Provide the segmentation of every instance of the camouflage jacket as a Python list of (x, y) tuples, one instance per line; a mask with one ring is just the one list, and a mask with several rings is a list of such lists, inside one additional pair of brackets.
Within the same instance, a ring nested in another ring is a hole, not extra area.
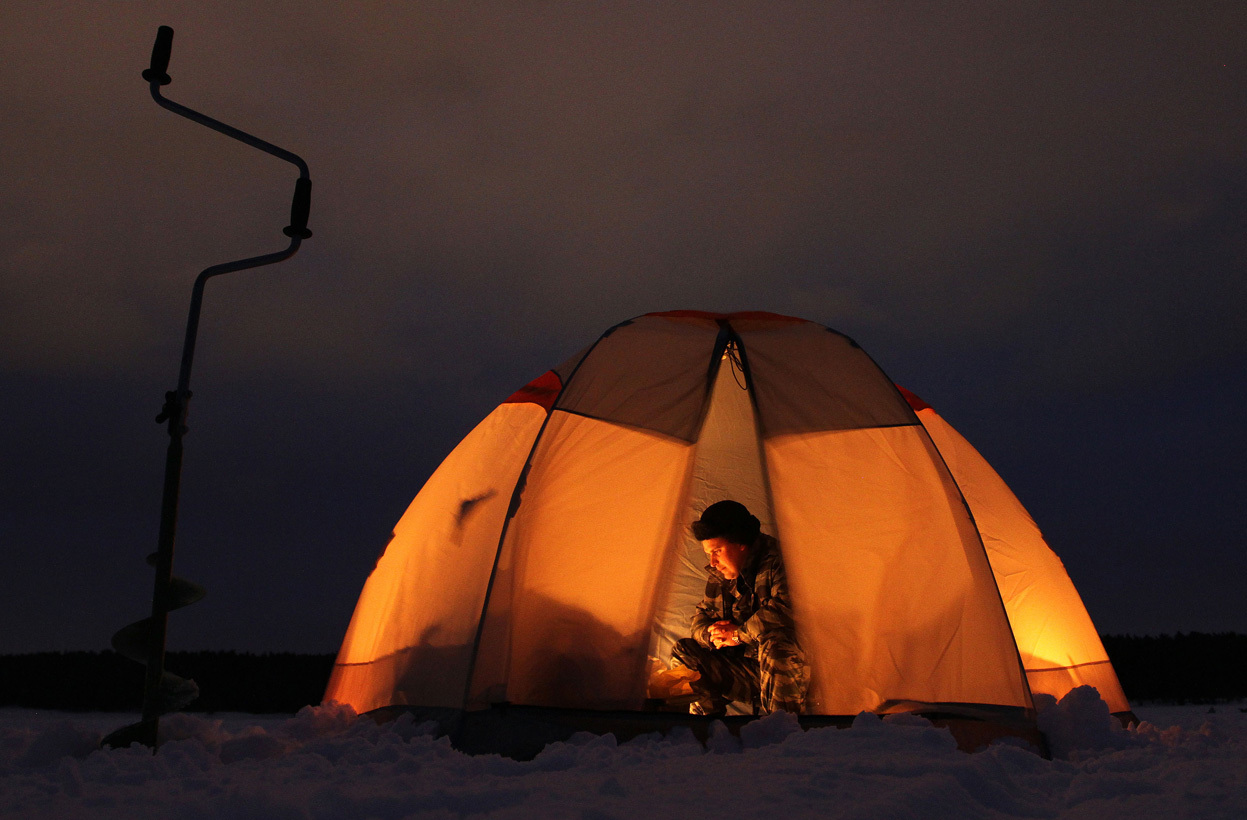
[(779, 631), (789, 640), (795, 640), (792, 613), (785, 572), (776, 539), (762, 533), (749, 553), (747, 563), (737, 579), (727, 580), (718, 571), (707, 566), (708, 575), (704, 598), (697, 608), (692, 620), (692, 637), (705, 647), (713, 647), (709, 637), (709, 627), (719, 620), (729, 620), (740, 627), (740, 641), (749, 647), (747, 654), (752, 655), (758, 641), (764, 634)]

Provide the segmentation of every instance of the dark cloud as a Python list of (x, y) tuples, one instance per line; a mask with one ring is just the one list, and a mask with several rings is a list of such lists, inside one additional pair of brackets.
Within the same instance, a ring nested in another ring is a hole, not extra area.
[[(10, 161), (0, 195), (0, 364), (13, 405), (2, 445), (10, 471), (3, 546), (31, 573), (48, 552), (65, 557), (53, 577), (92, 567), (73, 590), (77, 615), (40, 613), (11, 639), (13, 648), (97, 644), (118, 605), (94, 581), (136, 593), (137, 561), (153, 536), (162, 438), (146, 419), (173, 378), (191, 280), (204, 266), (283, 247), (292, 169), (156, 108), (140, 78), (157, 24), (176, 28), (169, 96), (304, 154), (314, 177), (313, 240), (284, 266), (228, 276), (209, 285), (197, 370), (183, 532), (191, 568), (247, 600), (202, 604), (193, 643), (212, 644), (219, 619), (249, 617), (261, 601), (337, 602), (218, 639), (226, 643), (326, 648), (389, 526), (440, 456), (498, 399), (628, 315), (673, 308), (776, 310), (822, 321), (856, 336), (890, 373), (933, 401), (990, 456), (1012, 468), (1077, 555), (1079, 526), (1095, 531), (1105, 553), (1125, 562), (1135, 541), (1114, 531), (1163, 505), (1165, 481), (1137, 478), (1137, 470), (1173, 475), (1193, 459), (1207, 467), (1188, 476), (1207, 506), (1149, 526), (1153, 566), (1190, 550), (1185, 532), (1220, 555), (1235, 536), (1221, 502), (1242, 490), (1240, 404), (1247, 347), (1243, 266), (1247, 245), (1247, 14), (1235, 4), (1116, 4), (839, 6), (822, 3), (565, 6), (551, 3), (370, 5), (135, 3), (110, 5), (6, 3), (0, 151)], [(1085, 506), (1062, 474), (1079, 464), (1046, 460), (1049, 413), (1083, 429), (1063, 449), (1116, 460), (1136, 475), (1115, 507)], [(1089, 421), (1122, 396), (1172, 405), (1130, 436)], [(1092, 612), (1127, 630), (1143, 612), (1093, 573)], [(1189, 588), (1153, 628), (1247, 627), (1233, 615), (1205, 621)], [(1218, 406), (1222, 425), (1202, 426), (1207, 406)], [(57, 581), (31, 585), (53, 599)], [(1140, 587), (1166, 577), (1141, 571)]]

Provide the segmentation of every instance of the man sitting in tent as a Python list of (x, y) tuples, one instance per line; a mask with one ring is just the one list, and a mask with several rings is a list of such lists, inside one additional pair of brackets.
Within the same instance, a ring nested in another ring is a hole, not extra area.
[(672, 663), (700, 672), (700, 678), (691, 685), (700, 698), (689, 707), (693, 714), (724, 715), (731, 700), (747, 704), (766, 713), (782, 710), (798, 713), (803, 709), (809, 674), (803, 653), (796, 640), (784, 568), (776, 539), (760, 532), (760, 522), (744, 505), (727, 499), (708, 506), (691, 528), (709, 558), (706, 593), (692, 620), (692, 637), (680, 640), (673, 646)]

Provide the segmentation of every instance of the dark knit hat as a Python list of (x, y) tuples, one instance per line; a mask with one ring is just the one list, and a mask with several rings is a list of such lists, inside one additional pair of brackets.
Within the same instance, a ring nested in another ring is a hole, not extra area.
[(698, 541), (716, 538), (724, 538), (731, 542), (748, 546), (753, 544), (760, 532), (760, 523), (758, 518), (751, 514), (744, 505), (732, 500), (725, 500), (713, 504), (704, 509), (700, 519), (691, 525), (692, 534)]

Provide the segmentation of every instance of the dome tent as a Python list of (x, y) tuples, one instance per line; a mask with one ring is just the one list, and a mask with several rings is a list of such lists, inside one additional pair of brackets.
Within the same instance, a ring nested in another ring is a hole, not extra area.
[(360, 596), (325, 696), (363, 711), (416, 706), (464, 718), (526, 709), (576, 714), (579, 728), (615, 726), (588, 717), (608, 715), (644, 728), (675, 718), (646, 696), (650, 670), (686, 632), (705, 583), (704, 555), (687, 527), (707, 504), (727, 497), (743, 502), (779, 540), (788, 575), (797, 632), (811, 668), (811, 687), (803, 722), (869, 713), (910, 712), (1033, 726), (1035, 692), (1060, 697), (1076, 685), (1094, 684), (1115, 713), (1130, 709), (1085, 608), (1062, 566), (1007, 486), (976, 451), (919, 398), (897, 388), (850, 338), (815, 323), (773, 314), (676, 311), (641, 316), (612, 327), (587, 349), (518, 391), (477, 425), (430, 477), (398, 524)]

